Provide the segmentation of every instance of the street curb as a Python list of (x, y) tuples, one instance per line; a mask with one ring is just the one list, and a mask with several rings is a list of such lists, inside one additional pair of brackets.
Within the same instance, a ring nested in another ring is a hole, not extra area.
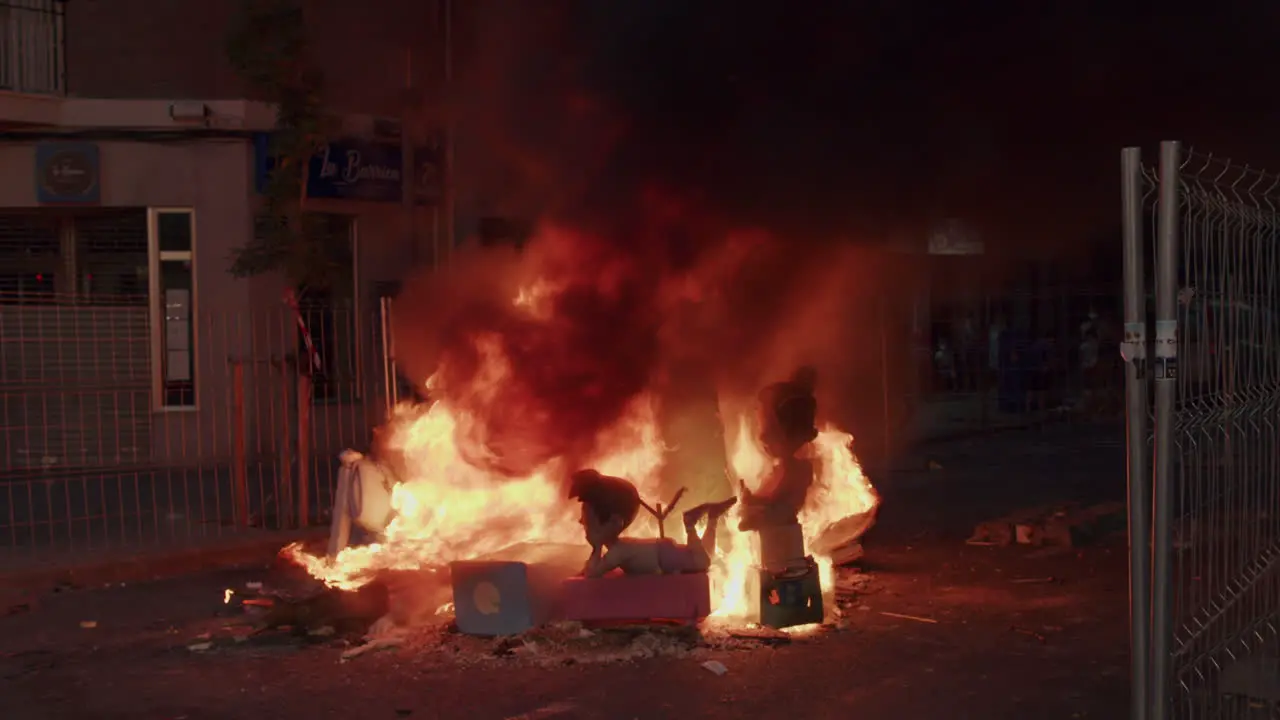
[(58, 588), (87, 588), (113, 584), (147, 582), (218, 570), (271, 565), (285, 545), (295, 542), (312, 542), (328, 537), (328, 528), (267, 535), (246, 538), (240, 542), (220, 544), (212, 547), (195, 547), (139, 552), (130, 556), (90, 560), (73, 565), (39, 567), (8, 572), (0, 570), (0, 588), (20, 594), (42, 594)]

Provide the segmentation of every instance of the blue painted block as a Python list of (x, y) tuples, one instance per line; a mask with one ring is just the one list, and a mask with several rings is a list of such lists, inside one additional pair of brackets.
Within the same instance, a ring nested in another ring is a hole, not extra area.
[(522, 633), (546, 621), (551, 615), (556, 598), (554, 589), (556, 584), (547, 579), (539, 569), (520, 562), (479, 561), (451, 562), (450, 569), (457, 628), (464, 634), (482, 636), (502, 636)]

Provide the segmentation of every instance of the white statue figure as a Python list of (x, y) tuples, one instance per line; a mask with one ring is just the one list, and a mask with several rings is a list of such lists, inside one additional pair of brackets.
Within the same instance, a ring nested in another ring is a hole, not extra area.
[(348, 546), (381, 537), (394, 516), (391, 499), (393, 489), (400, 481), (396, 466), (399, 456), (387, 447), (383, 433), (375, 430), (373, 458), (349, 449), (340, 454), (341, 465), (334, 493), (328, 554), (332, 558)]

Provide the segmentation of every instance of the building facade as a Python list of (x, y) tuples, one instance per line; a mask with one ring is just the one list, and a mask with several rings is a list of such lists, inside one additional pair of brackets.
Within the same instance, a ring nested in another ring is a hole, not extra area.
[[(441, 244), (441, 153), (425, 111), (441, 64), (430, 50), (439, 31), (433, 4), (395, 0), (366, 8), (343, 2), (307, 3), (307, 22), (316, 64), (326, 75), (325, 100), (342, 129), (310, 162), (304, 211), (322, 216), (338, 242), (326, 261), (342, 269), (332, 288), (299, 296), (278, 273), (245, 278), (230, 274), (231, 256), (261, 228), (261, 193), (267, 173), (274, 108), (248, 98), (225, 56), (226, 37), (239, 3), (195, 0), (126, 0), (118, 1), (0, 0), (0, 372), (4, 430), (0, 474), (83, 473), (93, 469), (211, 467), (233, 475), (254, 464), (279, 477), (283, 447), (320, 459), (363, 439), (386, 411), (379, 389), (385, 378), (378, 300), (417, 268), (431, 266)], [(306, 386), (314, 401), (304, 409), (291, 394)], [(305, 421), (309, 434), (285, 430)], [(311, 471), (294, 458), (292, 473)]]

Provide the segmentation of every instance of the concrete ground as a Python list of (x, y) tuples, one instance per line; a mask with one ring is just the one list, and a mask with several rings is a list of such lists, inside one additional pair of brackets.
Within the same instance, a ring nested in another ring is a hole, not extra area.
[[(864, 569), (872, 578), (854, 600), (841, 627), (781, 646), (644, 648), (608, 662), (590, 654), (511, 653), (504, 645), (440, 634), (343, 663), (341, 639), (313, 637), (309, 642), (273, 636), (232, 643), (224, 639), (236, 618), (218, 618), (224, 589), (274, 577), (266, 570), (211, 573), (163, 582), (44, 595), (0, 618), (0, 690), (6, 718), (485, 718), (630, 718), (787, 716), (805, 718), (1122, 718), (1128, 711), (1128, 669), (1126, 552), (1123, 537), (1073, 551), (977, 547), (962, 542), (972, 523), (1049, 500), (1111, 500), (1124, 496), (1123, 451), (1117, 427), (1018, 432), (933, 447), (916, 470), (876, 479), (885, 499), (882, 520), (868, 540)], [(720, 676), (703, 666), (713, 660), (728, 670)]]

